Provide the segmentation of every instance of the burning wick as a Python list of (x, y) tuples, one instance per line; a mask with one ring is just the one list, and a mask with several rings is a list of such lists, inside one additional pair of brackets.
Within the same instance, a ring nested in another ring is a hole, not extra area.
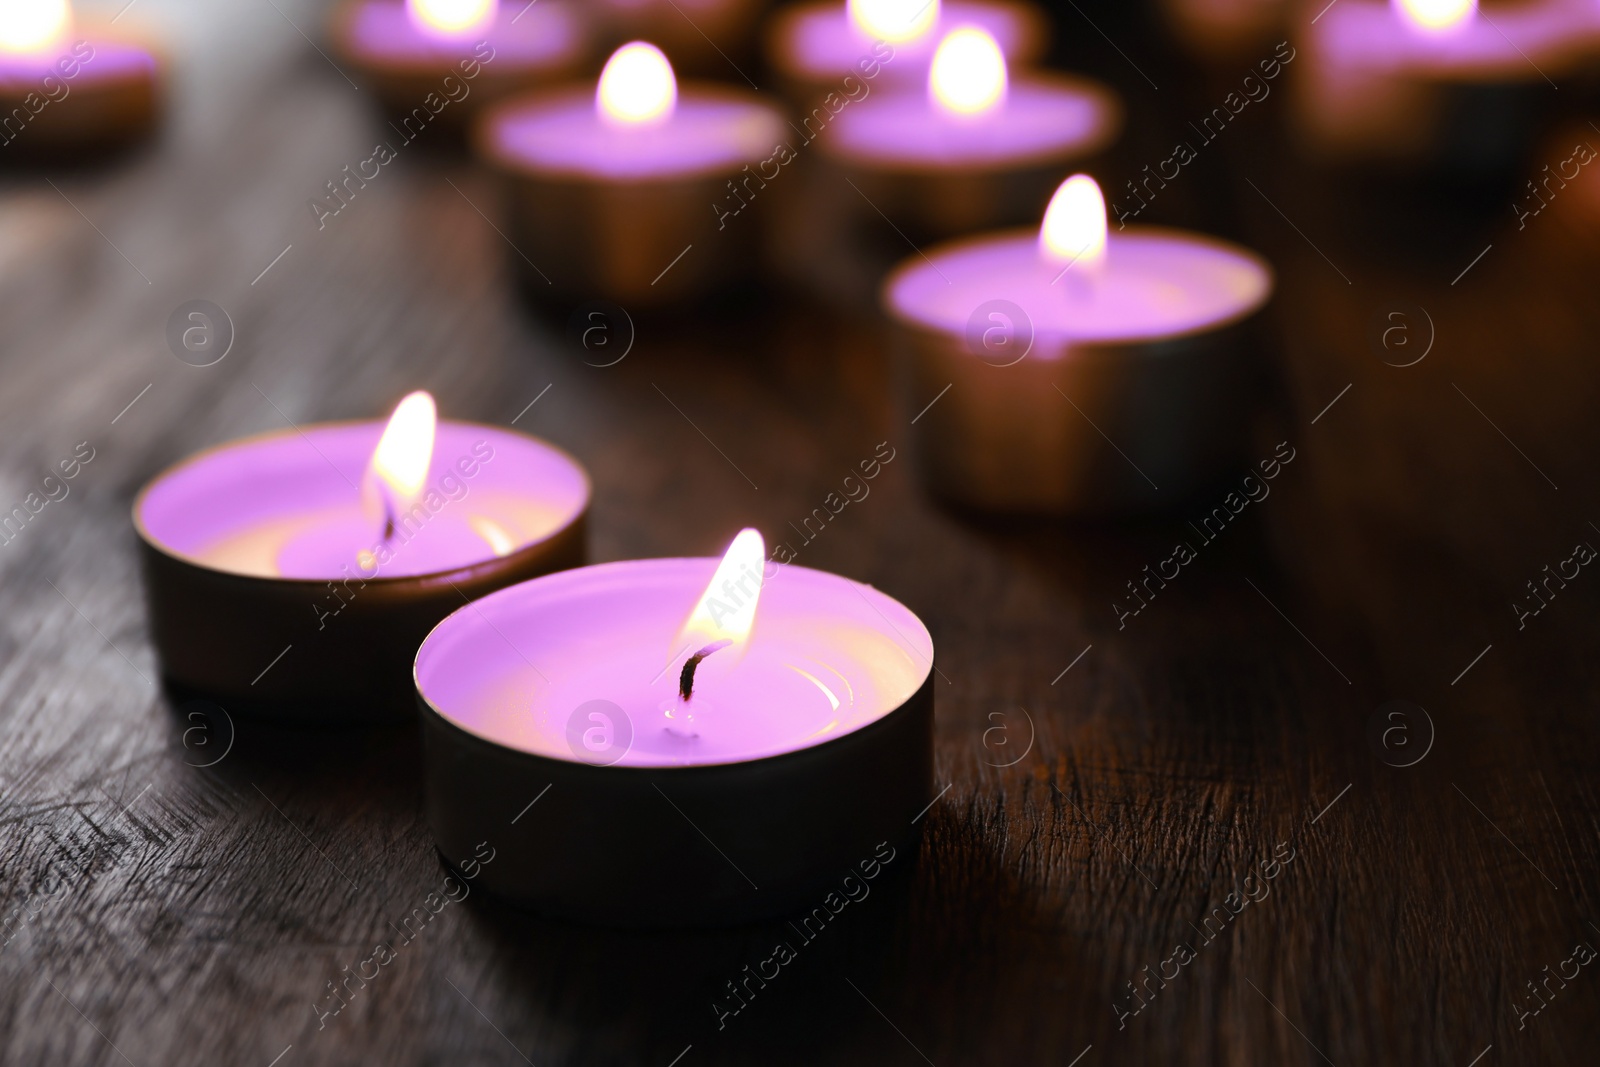
[(712, 654), (733, 644), (732, 639), (723, 639), (704, 646), (687, 659), (680, 674), (679, 691), (681, 699), (686, 702), (692, 698), (695, 673), (700, 663)]
[(398, 404), (377, 445), (363, 481), (363, 508), (373, 521), (381, 517), (384, 543), (390, 542), (397, 531), (401, 513), (412, 505), (423, 492), (431, 461), (437, 422), (436, 406), (430, 393), (419, 391), (408, 395)]
[(696, 672), (702, 661), (718, 651), (731, 647), (736, 650), (723, 658), (734, 663), (744, 654), (753, 626), (756, 605), (760, 595), (765, 548), (763, 539), (757, 530), (746, 528), (735, 537), (670, 648), (668, 667), (683, 648), (699, 647), (683, 664), (679, 677), (677, 700), (663, 707), (669, 732), (684, 737), (694, 737), (694, 719), (689, 706), (694, 690)]

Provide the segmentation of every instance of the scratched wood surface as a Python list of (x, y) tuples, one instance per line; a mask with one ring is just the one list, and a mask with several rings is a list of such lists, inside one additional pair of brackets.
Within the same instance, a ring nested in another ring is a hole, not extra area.
[[(1280, 97), (1253, 106), (1168, 189), (1144, 218), (1223, 232), (1263, 250), (1280, 270), (1268, 327), (1276, 400), (1260, 421), (1261, 457), (1286, 440), (1296, 457), (1249, 510), (1120, 630), (1113, 605), (1204, 508), (1141, 523), (1009, 523), (950, 514), (918, 492), (895, 417), (883, 333), (870, 318), (789, 292), (671, 322), (642, 321), (629, 357), (606, 370), (586, 365), (559, 320), (528, 313), (510, 277), (492, 187), (450, 152), (412, 148), (319, 233), (305, 201), (382, 133), (368, 101), (308, 46), (316, 4), (142, 2), (134, 11), (174, 39), (173, 121), (157, 146), (104, 168), (11, 172), (0, 188), (0, 503), (20, 502), (85, 441), (94, 458), (0, 550), (0, 1059), (17, 1064), (938, 1064), (1591, 1064), (1600, 1034), (1597, 881), (1595, 614), (1600, 582), (1583, 567), (1535, 604), (1527, 587), (1600, 538), (1597, 485), (1600, 179), (1586, 173), (1519, 230), (1510, 189), (1459, 211), (1429, 188), (1353, 183), (1287, 153)], [(520, 425), (570, 448), (594, 473), (593, 558), (714, 552), (746, 522), (780, 536), (885, 440), (899, 451), (870, 493), (799, 550), (798, 561), (877, 584), (925, 618), (939, 648), (937, 802), (883, 875), (737, 1012), (727, 989), (796, 935), (785, 926), (643, 935), (565, 926), (472, 898), (446, 907), (334, 1015), (328, 993), (444, 881), (421, 815), (411, 732), (296, 734), (190, 716), (162, 694), (140, 600), (128, 506), (144, 480), (197, 447), (294, 422), (377, 415), (420, 386), (450, 415)], [(1154, 161), (1251, 66), (1204, 68), (1171, 48), (1144, 7), (1086, 3), (1057, 10), (1057, 58), (1124, 91), (1132, 119), (1107, 189)], [(172, 309), (198, 297), (225, 307), (237, 332), (230, 354), (206, 369), (175, 360), (164, 333)], [(1593, 133), (1581, 97), (1557, 109), (1552, 91), (1530, 173)], [(1423, 308), (1437, 338), (1421, 363), (1371, 342), (1370, 320), (1399, 308), (1421, 342)]]

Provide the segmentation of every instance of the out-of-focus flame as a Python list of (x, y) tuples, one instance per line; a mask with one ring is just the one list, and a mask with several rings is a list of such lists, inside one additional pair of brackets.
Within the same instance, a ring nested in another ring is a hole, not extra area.
[(1477, 0), (1393, 0), (1393, 4), (1402, 20), (1411, 27), (1429, 33), (1448, 33), (1459, 29), (1469, 24), (1477, 12)]
[(1099, 186), (1089, 175), (1075, 174), (1062, 183), (1053, 196), (1046, 210), (1041, 227), (1039, 244), (1042, 257), (1049, 263), (1092, 272), (1098, 270), (1105, 257), (1107, 240), (1107, 225), (1105, 203)]
[(421, 31), (433, 36), (448, 38), (458, 38), (478, 33), (492, 25), (497, 14), (498, 0), (406, 0), (406, 7), (411, 23)]
[(515, 541), (499, 523), (485, 516), (473, 515), (468, 518), (468, 524), (490, 547), (497, 557), (507, 556), (516, 546)]
[(364, 507), (369, 517), (383, 524), (386, 540), (392, 533), (392, 525), (422, 494), (431, 462), (436, 430), (437, 416), (435, 401), (427, 391), (416, 391), (404, 397), (396, 407), (380, 439), (369, 464), (363, 487)]
[(677, 98), (677, 83), (669, 61), (659, 48), (644, 41), (634, 41), (620, 47), (608, 60), (599, 79), (596, 101), (597, 110), (602, 119), (615, 126), (633, 127), (665, 121), (673, 112)]
[(736, 648), (742, 648), (749, 638), (754, 622), (762, 582), (765, 553), (763, 536), (754, 528), (745, 528), (735, 537), (715, 571), (707, 587), (680, 631), (673, 651), (686, 648), (697, 649), (722, 641), (730, 641)]
[(994, 38), (985, 30), (975, 27), (960, 27), (947, 34), (939, 44), (931, 63), (928, 83), (930, 98), (942, 111), (961, 116), (978, 115), (993, 109), (1003, 101), (1007, 91), (1008, 77), (1005, 58)]
[(937, 24), (940, 13), (940, 0), (848, 0), (849, 17), (853, 25), (873, 39), (896, 43), (908, 42), (924, 36)]
[(35, 53), (49, 50), (62, 42), (71, 30), (72, 16), (69, 0), (0, 0), (0, 52), (15, 53)]

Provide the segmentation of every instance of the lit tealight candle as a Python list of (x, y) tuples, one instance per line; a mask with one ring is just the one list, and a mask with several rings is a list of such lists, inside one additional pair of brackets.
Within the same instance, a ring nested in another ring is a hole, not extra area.
[(907, 431), (916, 445), (919, 470), (933, 493), (968, 506), (1014, 512), (1113, 512), (1179, 504), (1234, 453), (1246, 421), (1249, 365), (1239, 328), (1265, 304), (1273, 288), (1271, 271), (1257, 255), (1216, 239), (1174, 230), (1136, 226), (1108, 233), (1103, 196), (1091, 177), (1075, 174), (1054, 195), (1039, 229), (996, 233), (932, 248), (898, 268), (882, 289), (884, 306), (894, 323), (897, 349), (907, 368), (906, 414), (921, 414)]
[(1045, 72), (1023, 72), (1013, 77), (997, 40), (985, 29), (963, 25), (948, 32), (938, 44), (921, 93), (905, 89), (870, 94), (833, 114), (821, 104), (802, 119), (802, 129), (815, 132), (816, 151), (827, 164), (803, 191), (803, 202), (781, 220), (799, 231), (776, 243), (787, 248), (821, 247), (808, 257), (826, 273), (843, 259), (869, 275), (865, 291), (903, 254), (905, 239), (918, 243), (1037, 219), (1062, 171), (1091, 164), (1114, 140), (1121, 129), (1122, 109), (1112, 90), (1087, 79)]
[(828, 93), (848, 94), (851, 81), (868, 80), (874, 88), (896, 86), (911, 89), (925, 84), (937, 50), (950, 29), (969, 27), (985, 31), (1011, 63), (1022, 67), (1042, 57), (1048, 38), (1048, 24), (1039, 9), (1024, 0), (821, 0), (810, 0), (781, 9), (770, 23), (766, 38), (767, 56), (784, 89), (798, 105), (808, 106)]
[(149, 136), (159, 120), (160, 65), (152, 49), (132, 42), (78, 31), (68, 0), (0, 0), (0, 133), (0, 151), (10, 156), (42, 158), (95, 154), (125, 147)]
[(588, 479), (574, 460), (550, 445), (513, 431), (467, 423), (438, 421), (431, 396), (418, 392), (402, 400), (389, 421), (321, 424), (247, 439), (200, 454), (156, 477), (134, 504), (134, 521), (142, 540), (147, 599), (164, 675), (179, 687), (243, 707), (319, 721), (403, 719), (409, 715), (409, 660), (427, 630), (467, 598), (583, 561), (583, 525), (588, 503)]
[(1600, 50), (1600, 5), (1549, 0), (1506, 7), (1480, 17), (1476, 0), (1345, 0), (1329, 8), (1304, 37), (1305, 59), (1294, 66), (1297, 121), (1290, 125), (1306, 146), (1318, 154), (1338, 159), (1396, 164), (1451, 181), (1497, 180), (1516, 171), (1536, 124), (1537, 98), (1565, 76), (1576, 73)]
[(505, 103), (485, 115), (474, 137), (478, 154), (510, 180), (510, 237), (520, 254), (511, 257), (536, 294), (583, 298), (605, 297), (630, 308), (657, 306), (704, 295), (745, 276), (753, 259), (754, 226), (720, 227), (714, 211), (743, 171), (769, 157), (785, 126), (779, 114), (748, 91), (706, 83), (678, 84), (669, 61), (655, 45), (640, 41), (624, 45), (611, 55), (596, 85), (532, 95)]
[(422, 126), (437, 120), (444, 128), (460, 131), (487, 104), (522, 89), (575, 77), (591, 56), (594, 33), (581, 9), (560, 0), (505, 6), (497, 0), (344, 0), (334, 15), (330, 35), (340, 57), (374, 88), (385, 108), (403, 117), (421, 110)]
[(720, 559), (641, 560), (586, 567), (504, 589), (448, 617), (416, 654), (416, 689), (423, 712), (427, 811), (441, 853), (458, 856), (458, 841), (509, 819), (540, 795), (540, 805), (511, 830), (483, 884), (492, 891), (542, 911), (617, 925), (731, 923), (794, 909), (840, 869), (905, 842), (931, 797), (932, 638), (907, 608), (868, 586), (799, 566), (764, 565), (760, 533), (746, 529)]
[[(1044, 72), (1029, 72), (1012, 79), (1003, 53), (991, 33), (972, 26), (952, 30), (939, 45), (923, 91), (876, 94), (840, 112), (817, 142), (821, 152), (847, 170), (869, 195), (886, 184), (902, 186), (884, 191), (893, 203), (908, 202), (908, 215), (878, 204), (900, 224), (947, 235), (977, 226), (1036, 217), (1053, 184), (1051, 176), (1106, 149), (1121, 129), (1121, 107), (1113, 92), (1095, 81)], [(978, 176), (988, 178), (989, 188), (983, 188)]]

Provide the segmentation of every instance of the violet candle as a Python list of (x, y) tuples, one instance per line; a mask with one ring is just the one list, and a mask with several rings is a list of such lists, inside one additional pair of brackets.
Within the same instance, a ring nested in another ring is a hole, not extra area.
[(502, 104), (483, 117), (475, 137), (478, 154), (508, 181), (510, 238), (520, 253), (511, 262), (524, 271), (532, 292), (580, 298), (605, 297), (629, 307), (657, 306), (704, 295), (737, 279), (755, 258), (753, 228), (740, 227), (717, 233), (715, 210), (734, 174), (768, 156), (784, 128), (780, 114), (745, 90), (693, 82), (680, 89), (667, 58), (654, 45), (635, 41), (616, 50), (595, 87), (535, 95)]
[[(337, 53), (375, 90), (386, 109), (403, 117), (422, 107), (449, 126), (462, 129), (485, 106), (514, 92), (575, 77), (589, 61), (594, 33), (580, 10), (561, 0), (543, 0), (536, 4), (501, 4), (499, 0), (347, 0), (337, 9), (329, 32)], [(428, 107), (429, 96), (450, 102), (450, 106)]]
[(854, 192), (834, 175), (820, 181), (835, 188), (840, 204), (867, 225), (882, 229), (881, 211), (914, 237), (939, 238), (1039, 217), (1062, 170), (1084, 164), (1111, 145), (1121, 126), (1121, 106), (1110, 89), (1087, 79), (1040, 72), (1011, 77), (1001, 47), (986, 30), (960, 26), (940, 40), (923, 87), (878, 92), (834, 115), (827, 136), (817, 138), (820, 155), (856, 187)]
[(467, 423), (435, 422), (431, 397), (421, 392), (404, 400), (387, 426), (379, 421), (320, 424), (244, 439), (200, 454), (158, 475), (134, 503), (152, 631), (165, 678), (178, 690), (216, 698), (229, 707), (313, 723), (407, 720), (413, 715), (409, 669), (416, 647), (432, 626), (466, 600), (530, 577), (582, 563), (589, 480), (575, 460), (544, 442), (510, 430)]
[(1018, 66), (1034, 63), (1043, 55), (1048, 41), (1048, 21), (1035, 5), (1014, 0), (820, 0), (787, 5), (771, 20), (766, 37), (766, 55), (784, 90), (798, 106), (808, 107), (828, 92), (838, 92), (845, 76), (860, 77), (862, 60), (881, 60), (883, 84), (919, 89), (926, 81), (937, 45), (947, 30), (964, 25), (982, 29), (994, 38), (1009, 61)]
[(1093, 180), (1080, 174), (1066, 181), (1051, 202), (1040, 231), (1003, 232), (946, 244), (905, 262), (885, 283), (882, 294), (902, 369), (904, 402), (921, 477), (932, 492), (960, 505), (1005, 512), (1110, 513), (1176, 506), (1234, 455), (1247, 422), (1251, 375), (1241, 328), (1267, 301), (1274, 285), (1268, 265), (1249, 251), (1202, 235), (1151, 227), (1132, 227), (1107, 235), (1103, 198)]
[(10, 155), (47, 158), (94, 154), (123, 147), (146, 138), (158, 124), (161, 65), (151, 49), (133, 42), (84, 33), (75, 27), (69, 0), (14, 0), (0, 4), (0, 145)]
[(1552, 91), (1551, 79), (1560, 80), (1593, 56), (1600, 42), (1600, 9), (1593, 4), (1543, 0), (1478, 13), (1476, 0), (1345, 0), (1325, 12), (1304, 38), (1307, 57), (1295, 80), (1296, 132), (1310, 152), (1335, 159), (1389, 164), (1447, 174), (1496, 175), (1515, 167), (1533, 130), (1533, 97)]
[(932, 798), (932, 640), (909, 609), (870, 587), (805, 567), (765, 565), (760, 534), (746, 529), (721, 559), (656, 559), (589, 566), (503, 589), (442, 621), (416, 656), (415, 681), (423, 716), (427, 813), (439, 850), (448, 859), (487, 825), (512, 826), (485, 885), (506, 899), (547, 913), (613, 925), (658, 926), (731, 923), (792, 910), (883, 842), (904, 843)]

